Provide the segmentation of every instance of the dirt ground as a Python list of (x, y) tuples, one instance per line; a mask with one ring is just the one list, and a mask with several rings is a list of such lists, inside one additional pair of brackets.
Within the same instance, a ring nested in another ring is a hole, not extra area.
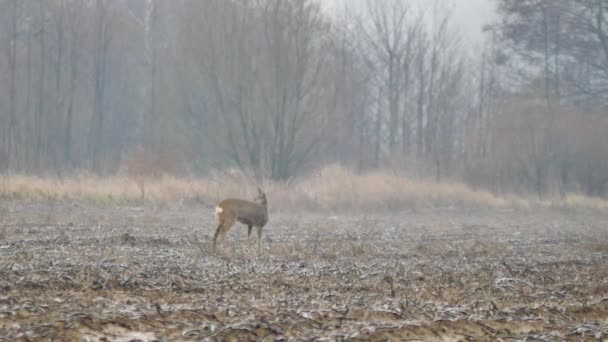
[(286, 340), (423, 341), (516, 340), (539, 341), (599, 341), (608, 335), (608, 213), (558, 210), (484, 210), (428, 209), (389, 214), (352, 214), (272, 213), (264, 233), (262, 256), (247, 248), (246, 228), (235, 224), (222, 254), (212, 254), (209, 246), (216, 224), (212, 207), (191, 203), (174, 207), (89, 205), (67, 202), (4, 201), (0, 203), (0, 340), (115, 341), (265, 341)]

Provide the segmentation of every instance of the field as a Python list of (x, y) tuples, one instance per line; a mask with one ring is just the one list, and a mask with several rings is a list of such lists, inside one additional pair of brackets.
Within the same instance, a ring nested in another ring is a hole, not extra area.
[(502, 208), (488, 209), (419, 209), (390, 213), (342, 214), (284, 211), (270, 213), (271, 219), (264, 231), (264, 251), (260, 257), (247, 248), (246, 228), (236, 224), (228, 237), (225, 252), (213, 255), (209, 245), (216, 225), (212, 206), (193, 202), (173, 206), (151, 205), (143, 206), (96, 204), (83, 204), (74, 201), (4, 200), (0, 206), (0, 340), (151, 341), (213, 340), (231, 341), (320, 340), (348, 340), (455, 341), (459, 340), (598, 341), (608, 336), (608, 213), (596, 210)]

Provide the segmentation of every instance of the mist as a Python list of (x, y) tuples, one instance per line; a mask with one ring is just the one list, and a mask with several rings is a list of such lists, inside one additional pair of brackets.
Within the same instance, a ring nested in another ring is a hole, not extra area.
[(608, 49), (606, 45), (605, 2), (539, 1), (437, 1), (432, 3), (394, 0), (366, 1), (261, 0), (257, 1), (58, 0), (38, 1), (1, 0), (0, 5), (0, 47), (5, 57), (0, 60), (0, 168), (1, 172), (67, 178), (84, 172), (107, 177), (134, 169), (145, 173), (203, 177), (222, 170), (237, 170), (256, 180), (288, 182), (335, 163), (359, 174), (377, 170), (391, 170), (403, 176), (439, 182), (456, 181), (500, 195), (517, 194), (545, 197), (576, 193), (604, 197), (608, 191), (608, 119)]
[(0, 341), (604, 341), (608, 331), (608, 0), (0, 0)]

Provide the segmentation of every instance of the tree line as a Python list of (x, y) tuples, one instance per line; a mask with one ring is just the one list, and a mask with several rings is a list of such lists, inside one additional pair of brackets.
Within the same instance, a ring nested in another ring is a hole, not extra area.
[(385, 167), (413, 177), (459, 180), (500, 193), (533, 193), (541, 196), (579, 192), (600, 197), (608, 192), (608, 125), (608, 41), (607, 0), (497, 0), (498, 19), (484, 28), (485, 41), (474, 46), (466, 44), (450, 11), (440, 4), (425, 9), (403, 0), (367, 0), (361, 9), (346, 9), (330, 15), (317, 0), (176, 0), (0, 0), (0, 47), (7, 58), (0, 59), (0, 171), (65, 176), (83, 170), (99, 174), (115, 173), (137, 154), (162, 156), (167, 172), (198, 174), (234, 167), (255, 177), (286, 181), (329, 163), (339, 162), (359, 171)]

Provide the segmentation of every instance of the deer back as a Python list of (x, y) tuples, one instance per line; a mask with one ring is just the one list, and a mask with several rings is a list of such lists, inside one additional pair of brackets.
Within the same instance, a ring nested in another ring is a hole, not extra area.
[(216, 210), (220, 217), (228, 218), (229, 217), (238, 221), (244, 224), (258, 226), (264, 226), (268, 220), (267, 208), (265, 205), (240, 199), (226, 199), (219, 203)]

